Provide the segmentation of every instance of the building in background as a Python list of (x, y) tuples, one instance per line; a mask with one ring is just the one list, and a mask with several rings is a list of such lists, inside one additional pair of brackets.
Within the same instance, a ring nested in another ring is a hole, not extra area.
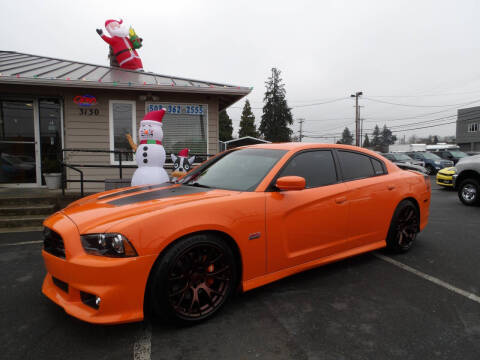
[(459, 109), (457, 114), (456, 133), (456, 142), (460, 147), (461, 151), (470, 152), (480, 151), (480, 107), (473, 107), (471, 108)]
[[(125, 135), (130, 134), (136, 141), (139, 124), (145, 113), (162, 107), (167, 110), (163, 123), (164, 138), (163, 144), (167, 153), (177, 154), (182, 148), (189, 148), (191, 154), (214, 154), (219, 152), (218, 123), (218, 113), (251, 92), (251, 88), (156, 74), (149, 72), (139, 72), (15, 52), (0, 51), (0, 186), (25, 187), (40, 187), (45, 183), (41, 173), (60, 171), (58, 153), (69, 164), (93, 164), (99, 167), (81, 167), (85, 179), (99, 181), (95, 183), (87, 182), (85, 190), (89, 192), (104, 190), (104, 179), (118, 178), (119, 153), (62, 151), (66, 149), (122, 151), (132, 151)], [(132, 154), (122, 157), (122, 165), (136, 165)], [(79, 173), (68, 167), (66, 174), (68, 179), (79, 180)], [(135, 169), (125, 169), (123, 176), (128, 179)], [(69, 189), (79, 189), (79, 183), (69, 183)]]

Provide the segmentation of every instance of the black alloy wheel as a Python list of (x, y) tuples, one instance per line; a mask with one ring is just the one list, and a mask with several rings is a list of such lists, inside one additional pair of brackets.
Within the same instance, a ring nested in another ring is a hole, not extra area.
[(402, 253), (408, 251), (412, 246), (416, 238), (419, 231), (420, 216), (417, 208), (411, 200), (404, 200), (398, 205), (393, 217), (387, 237), (387, 248), (392, 251), (398, 253)]
[(232, 250), (222, 239), (209, 235), (199, 234), (182, 240), (169, 249), (158, 265), (153, 280), (151, 302), (156, 315), (167, 320), (172, 320), (185, 323), (195, 323), (210, 317), (221, 308), (233, 292), (236, 286), (237, 272), (235, 260)]
[(466, 179), (459, 185), (458, 195), (461, 202), (466, 205), (471, 206), (480, 204), (480, 183), (475, 179)]

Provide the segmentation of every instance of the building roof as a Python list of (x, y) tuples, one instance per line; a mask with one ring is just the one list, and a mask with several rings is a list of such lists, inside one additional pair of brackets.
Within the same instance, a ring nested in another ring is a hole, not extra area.
[(121, 89), (154, 92), (161, 92), (200, 93), (220, 95), (221, 108), (228, 106), (250, 93), (252, 88), (212, 82), (158, 74), (150, 72), (143, 72), (127, 70), (114, 67), (105, 66), (16, 52), (0, 50), (0, 83), (46, 86)]

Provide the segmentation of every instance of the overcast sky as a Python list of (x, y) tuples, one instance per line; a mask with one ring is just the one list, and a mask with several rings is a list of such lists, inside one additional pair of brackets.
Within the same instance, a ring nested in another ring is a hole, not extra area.
[[(441, 1), (437, 0), (390, 1), (384, 0), (343, 1), (339, 0), (294, 1), (94, 1), (3, 1), (0, 14), (1, 49), (107, 65), (107, 47), (95, 32), (95, 28), (102, 28), (106, 19), (123, 18), (145, 41), (139, 52), (146, 71), (254, 87), (248, 98), (255, 109), (257, 127), (260, 121), (266, 80), (272, 67), (280, 68), (286, 88), (288, 101), (295, 119), (305, 118), (304, 129), (307, 135), (337, 135), (347, 125), (354, 130), (354, 100), (348, 97), (355, 91), (364, 91), (361, 113), (366, 129), (385, 124), (395, 130), (455, 122), (456, 108), (480, 105), (480, 49), (478, 45), (480, 4), (478, 0)], [(455, 124), (447, 124), (438, 127), (397, 132), (397, 136), (438, 134), (455, 136)], [(243, 99), (228, 110), (237, 131)], [(297, 120), (292, 128), (299, 129)], [(378, 101), (402, 104), (398, 105), (382, 103)], [(305, 141), (320, 141), (307, 137)], [(320, 139), (329, 143), (334, 139)]]

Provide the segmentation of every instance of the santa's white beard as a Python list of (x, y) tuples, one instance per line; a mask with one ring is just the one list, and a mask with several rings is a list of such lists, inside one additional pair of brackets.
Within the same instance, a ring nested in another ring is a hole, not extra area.
[(119, 37), (128, 37), (129, 35), (129, 30), (122, 26), (120, 28), (112, 29), (108, 25), (107, 30), (112, 37), (116, 36)]

